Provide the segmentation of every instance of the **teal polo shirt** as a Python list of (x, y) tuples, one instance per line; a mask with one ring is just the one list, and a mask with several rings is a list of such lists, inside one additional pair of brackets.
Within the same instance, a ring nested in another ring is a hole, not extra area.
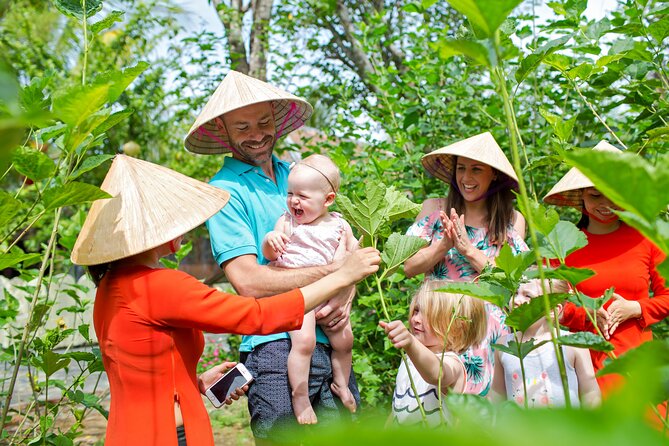
[[(241, 255), (255, 255), (259, 264), (268, 264), (261, 251), (262, 241), (266, 233), (273, 230), (277, 220), (286, 211), (287, 183), (289, 164), (273, 155), (272, 160), (276, 180), (276, 184), (263, 173), (262, 169), (227, 156), (223, 166), (211, 180), (210, 184), (230, 192), (230, 200), (225, 207), (206, 222), (209, 232), (213, 256), (218, 265)], [(288, 332), (265, 336), (243, 336), (240, 351), (245, 352), (252, 351), (257, 345), (280, 339), (289, 339)], [(316, 341), (328, 344), (327, 336), (317, 326)]]

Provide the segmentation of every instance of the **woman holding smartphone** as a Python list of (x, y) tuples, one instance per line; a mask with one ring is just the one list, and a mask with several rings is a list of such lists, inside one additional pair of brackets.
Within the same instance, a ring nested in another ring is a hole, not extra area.
[[(87, 266), (98, 288), (94, 308), (94, 324), (111, 389), (111, 401), (105, 445), (177, 445), (206, 446), (214, 444), (207, 411), (200, 395), (235, 363), (224, 363), (196, 377), (196, 366), (204, 346), (202, 331), (243, 334), (267, 334), (298, 329), (302, 323), (303, 315), (345, 288), (357, 282), (378, 269), (380, 258), (378, 251), (370, 248), (360, 249), (348, 257), (340, 269), (310, 285), (279, 295), (261, 299), (227, 294), (206, 286), (184, 272), (160, 267), (160, 258), (178, 251), (184, 233), (198, 226), (224, 206), (230, 197), (228, 193), (160, 166), (121, 155), (117, 155), (101, 187), (114, 198), (95, 201), (76, 241), (71, 258), (73, 263)], [(244, 392), (240, 390), (224, 401), (229, 404)]]

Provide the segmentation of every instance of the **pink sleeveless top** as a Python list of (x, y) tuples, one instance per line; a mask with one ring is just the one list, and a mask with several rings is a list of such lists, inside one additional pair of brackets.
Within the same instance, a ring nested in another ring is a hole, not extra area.
[(338, 247), (344, 231), (344, 226), (342, 217), (337, 212), (329, 214), (336, 219), (337, 224), (333, 225), (295, 225), (294, 220), (290, 214), (286, 211), (285, 215), (291, 225), (292, 231), (290, 238), (285, 251), (278, 259), (270, 263), (270, 265), (286, 268), (297, 268), (311, 266), (317, 266), (329, 264), (333, 261), (335, 252)]

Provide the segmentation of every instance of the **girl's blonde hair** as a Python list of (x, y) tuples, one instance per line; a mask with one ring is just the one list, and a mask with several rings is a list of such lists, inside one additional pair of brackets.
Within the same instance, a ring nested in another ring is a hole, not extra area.
[(435, 291), (449, 282), (444, 280), (430, 280), (424, 282), (412, 300), (410, 308), (410, 315), (413, 315), (416, 306), (420, 309), (424, 321), (441, 341), (445, 343), (446, 351), (461, 353), (471, 346), (480, 344), (486, 336), (487, 330), (487, 314), (483, 300), (466, 295)]

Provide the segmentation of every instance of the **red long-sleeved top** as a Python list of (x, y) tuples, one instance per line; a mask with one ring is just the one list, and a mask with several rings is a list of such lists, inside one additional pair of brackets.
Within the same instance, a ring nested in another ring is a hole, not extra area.
[[(652, 339), (652, 334), (649, 326), (662, 320), (669, 315), (669, 292), (664, 279), (657, 271), (657, 265), (663, 261), (665, 256), (658, 248), (635, 229), (621, 222), (621, 227), (612, 233), (599, 235), (584, 231), (589, 244), (566, 257), (567, 266), (592, 269), (596, 275), (577, 285), (577, 289), (586, 295), (595, 298), (601, 297), (607, 288), (614, 287), (615, 292), (626, 299), (638, 301), (641, 307), (641, 317), (627, 320), (619, 325), (609, 341), (615, 346), (614, 354), (619, 356), (626, 351)], [(564, 307), (561, 323), (573, 331), (595, 331), (583, 308), (568, 302)], [(602, 368), (607, 355), (603, 352), (591, 351), (595, 372)], [(604, 394), (613, 381), (609, 374), (597, 379)], [(612, 301), (604, 303), (604, 308), (608, 308)], [(649, 297), (649, 289), (653, 290), (653, 297)]]
[(188, 445), (214, 446), (213, 436), (208, 414), (201, 397), (196, 376), (196, 366), (205, 344), (201, 330), (242, 334), (267, 334), (298, 329), (303, 324), (304, 300), (300, 291), (296, 290), (276, 296), (260, 299), (227, 294), (208, 287), (183, 272), (166, 269), (154, 269), (142, 266), (130, 266), (112, 269), (103, 279), (98, 289), (94, 307), (94, 323), (111, 391), (111, 401), (105, 445), (144, 445), (177, 446), (177, 441), (174, 408), (175, 399), (180, 402)]

